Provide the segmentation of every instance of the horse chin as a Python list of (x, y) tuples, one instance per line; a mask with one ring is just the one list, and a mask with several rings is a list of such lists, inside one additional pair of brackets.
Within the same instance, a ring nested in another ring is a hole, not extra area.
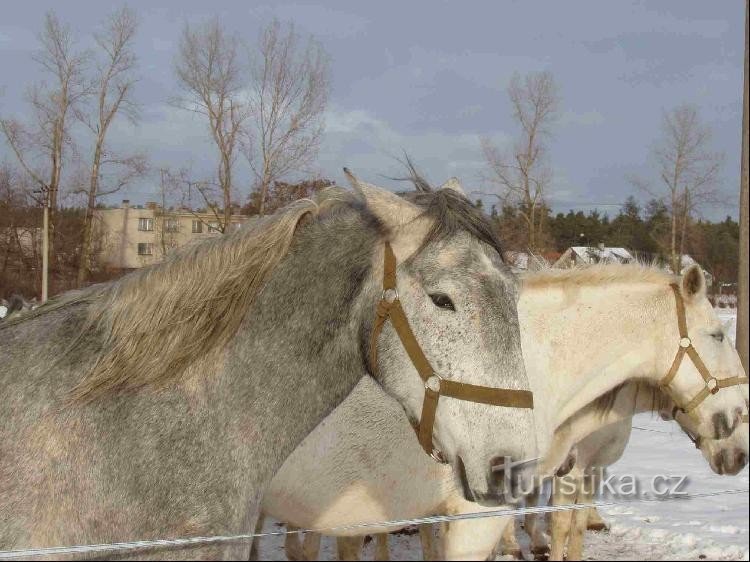
[(496, 507), (509, 504), (506, 498), (500, 489), (493, 489), (491, 482), (487, 479), (486, 486), (481, 488), (475, 485), (472, 485), (462, 458), (459, 455), (453, 465), (454, 474), (456, 478), (458, 486), (465, 500), (471, 502), (476, 503), (484, 507)]

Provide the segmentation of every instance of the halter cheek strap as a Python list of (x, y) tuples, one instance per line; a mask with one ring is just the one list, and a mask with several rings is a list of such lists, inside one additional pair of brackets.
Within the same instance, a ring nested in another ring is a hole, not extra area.
[(376, 316), (370, 344), (370, 367), (376, 372), (378, 363), (377, 344), (385, 322), (390, 320), (406, 352), (424, 384), (425, 391), (420, 421), (415, 428), (419, 442), (425, 452), (440, 462), (444, 462), (443, 455), (433, 445), (433, 431), (436, 412), (439, 400), (441, 396), (472, 402), (504, 407), (533, 409), (533, 395), (530, 391), (494, 388), (457, 382), (443, 378), (435, 372), (414, 335), (399, 299), (396, 275), (397, 262), (390, 243), (386, 242), (384, 256), (383, 292), (376, 309)]
[[(693, 345), (688, 333), (687, 326), (685, 305), (679, 288), (677, 284), (670, 284), (675, 298), (679, 333), (680, 337), (679, 347), (670, 369), (660, 383), (670, 395), (677, 406), (687, 414), (691, 414), (709, 395), (718, 393), (720, 389), (743, 384), (748, 384), (748, 376), (737, 376), (724, 379), (718, 379), (713, 376), (702, 360), (698, 352)], [(690, 359), (703, 379), (705, 386), (698, 394), (685, 405), (681, 405), (670, 386), (678, 372), (683, 360), (686, 354)], [(743, 421), (747, 422), (747, 413), (743, 417)]]

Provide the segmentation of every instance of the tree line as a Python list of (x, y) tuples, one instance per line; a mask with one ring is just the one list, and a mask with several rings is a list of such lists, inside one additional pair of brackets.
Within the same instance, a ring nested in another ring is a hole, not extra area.
[[(38, 293), (38, 248), (21, 256), (21, 250), (45, 235), (40, 230), (42, 208), (49, 207), (51, 294), (100, 280), (94, 225), (95, 210), (114, 194), (147, 177), (154, 185), (154, 196), (162, 205), (206, 210), (222, 232), (233, 213), (266, 214), (292, 199), (331, 183), (311, 176), (325, 128), (324, 115), (330, 94), (331, 72), (328, 54), (315, 37), (298, 32), (293, 23), (269, 22), (252, 45), (230, 30), (217, 16), (182, 27), (173, 63), (174, 86), (168, 104), (201, 119), (213, 147), (214, 172), (198, 176), (187, 163), (176, 170), (152, 161), (144, 152), (117, 152), (109, 138), (115, 122), (139, 123), (142, 114), (136, 93), (141, 72), (135, 49), (139, 24), (136, 12), (126, 7), (113, 11), (91, 34), (93, 48), (82, 48), (70, 28), (53, 12), (46, 13), (39, 36), (39, 48), (33, 59), (44, 78), (28, 88), (25, 99), (27, 109), (24, 119), (0, 115), (0, 137), (5, 140), (11, 159), (0, 165), (0, 242), (4, 253), (0, 278), (0, 290), (16, 287), (29, 294)], [(701, 210), (717, 202), (724, 155), (712, 149), (712, 132), (695, 106), (686, 103), (663, 111), (660, 136), (651, 149), (652, 176), (627, 178), (646, 203), (630, 198), (613, 217), (595, 211), (553, 214), (548, 206), (556, 181), (550, 153), (563, 103), (555, 77), (549, 72), (515, 73), (507, 89), (508, 110), (517, 129), (513, 143), (501, 148), (488, 137), (479, 139), (486, 168), (478, 180), (507, 247), (539, 253), (561, 251), (572, 245), (604, 244), (625, 247), (645, 256), (660, 256), (677, 272), (680, 254), (691, 254), (721, 280), (736, 280), (737, 227), (731, 219), (714, 224), (700, 219)]]
[[(554, 260), (567, 249), (574, 246), (596, 247), (602, 244), (608, 247), (621, 247), (630, 251), (641, 261), (648, 263), (659, 263), (671, 268), (672, 217), (668, 206), (661, 200), (652, 198), (641, 204), (631, 195), (613, 217), (598, 210), (553, 213), (545, 206), (539, 212), (538, 244), (536, 252), (549, 260)], [(683, 254), (688, 254), (713, 275), (716, 283), (735, 283), (738, 276), (739, 242), (739, 226), (736, 220), (728, 216), (722, 221), (714, 222), (703, 219), (690, 219), (685, 228), (684, 240), (678, 249)], [(525, 213), (520, 212), (515, 206), (505, 204), (500, 210), (494, 204), (489, 211), (508, 249), (519, 251), (528, 251)], [(480, 200), (477, 205), (484, 207)]]

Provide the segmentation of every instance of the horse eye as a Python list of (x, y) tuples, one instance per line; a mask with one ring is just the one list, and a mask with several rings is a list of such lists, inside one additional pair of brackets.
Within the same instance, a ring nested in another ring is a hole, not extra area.
[(455, 307), (451, 299), (446, 295), (442, 293), (429, 294), (432, 301), (437, 307), (448, 310), (455, 311)]
[(724, 339), (724, 333), (722, 332), (711, 333), (711, 337), (720, 343), (723, 343)]

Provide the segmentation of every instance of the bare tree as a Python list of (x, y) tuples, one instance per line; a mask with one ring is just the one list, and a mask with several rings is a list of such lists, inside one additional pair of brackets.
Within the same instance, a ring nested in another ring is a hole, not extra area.
[(303, 170), (317, 155), (324, 126), (324, 114), (329, 94), (330, 69), (328, 57), (322, 46), (311, 36), (305, 42), (291, 23), (285, 27), (275, 20), (262, 32), (257, 53), (250, 53), (250, 103), (252, 122), (244, 139), (243, 151), (255, 176), (255, 188), (259, 193), (259, 215), (265, 214), (268, 190), (272, 183), (295, 171)]
[(654, 196), (662, 198), (670, 210), (669, 262), (673, 272), (679, 274), (690, 222), (696, 211), (704, 204), (717, 201), (717, 182), (723, 161), (723, 154), (711, 151), (711, 142), (712, 132), (709, 126), (702, 123), (698, 110), (694, 105), (684, 104), (664, 114), (662, 122), (662, 138), (653, 150), (659, 177), (660, 188), (654, 188), (648, 183), (635, 177), (630, 180), (637, 186)]
[[(102, 31), (94, 35), (99, 55), (94, 82), (94, 102), (91, 113), (81, 111), (78, 116), (88, 127), (94, 135), (91, 165), (88, 184), (84, 191), (86, 198), (86, 211), (84, 220), (80, 258), (77, 280), (79, 287), (86, 281), (91, 265), (94, 212), (99, 198), (118, 191), (146, 172), (146, 157), (140, 154), (126, 155), (116, 155), (106, 148), (107, 134), (112, 123), (119, 114), (134, 122), (138, 119), (138, 108), (133, 98), (133, 88), (136, 81), (134, 74), (136, 58), (132, 47), (138, 24), (135, 14), (128, 7), (123, 7), (108, 18)], [(104, 176), (106, 167), (114, 171)]]
[(510, 205), (517, 209), (527, 227), (526, 242), (529, 249), (537, 252), (541, 243), (545, 198), (552, 176), (547, 160), (547, 147), (545, 143), (557, 118), (560, 99), (556, 83), (550, 72), (531, 73), (522, 79), (517, 73), (513, 77), (507, 91), (512, 105), (514, 118), (521, 128), (521, 134), (510, 153), (504, 155), (488, 137), (481, 138), (482, 151), (490, 171), (490, 179), (500, 190), (498, 197), (504, 205)]
[(197, 27), (185, 26), (181, 36), (175, 70), (184, 96), (173, 101), (177, 106), (207, 117), (212, 138), (219, 152), (219, 162), (217, 176), (223, 202), (223, 219), (219, 225), (222, 232), (231, 221), (233, 169), (241, 130), (248, 113), (247, 103), (243, 98), (244, 75), (237, 55), (238, 37), (227, 32), (218, 19), (215, 18)]
[(49, 224), (44, 237), (44, 257), (42, 292), (42, 299), (46, 299), (46, 265), (49, 254), (54, 255), (53, 249), (55, 218), (61, 183), (64, 158), (72, 143), (68, 134), (69, 116), (90, 90), (84, 74), (89, 54), (77, 50), (69, 27), (61, 24), (54, 12), (48, 12), (45, 17), (43, 32), (39, 36), (41, 51), (33, 58), (49, 77), (49, 81), (33, 86), (26, 97), (33, 110), (33, 122), (26, 124), (10, 119), (0, 118), (0, 128), (23, 170), (31, 179), (39, 194), (38, 200), (49, 212)]

